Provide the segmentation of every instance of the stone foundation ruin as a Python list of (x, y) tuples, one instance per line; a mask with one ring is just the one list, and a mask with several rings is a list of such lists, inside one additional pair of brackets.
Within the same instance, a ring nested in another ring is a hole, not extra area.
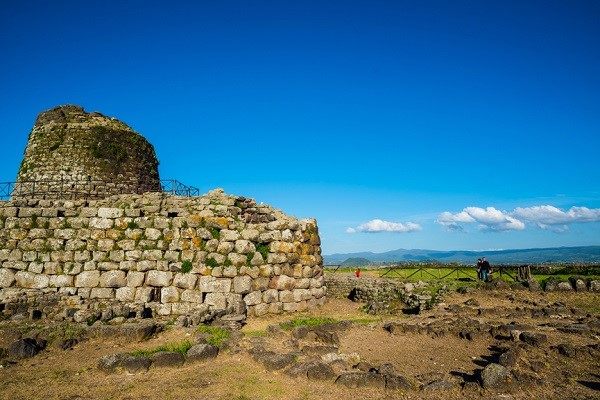
[[(236, 319), (273, 313), (301, 311), (323, 304), (326, 294), (318, 229), (315, 219), (299, 220), (246, 197), (227, 195), (219, 188), (199, 197), (181, 197), (155, 191), (139, 194), (113, 195), (98, 199), (53, 199), (13, 197), (0, 203), (0, 312), (3, 318), (46, 318), (76, 322), (162, 316), (187, 316), (196, 323), (225, 314)], [(49, 119), (51, 126), (57, 118), (46, 117), (66, 110), (60, 107), (40, 115), (32, 132), (19, 175), (21, 180), (33, 177), (63, 176), (64, 170), (54, 171), (59, 165), (71, 167), (73, 180), (89, 174), (102, 178), (122, 178), (133, 194), (143, 181), (153, 186), (159, 181), (155, 163), (140, 160), (128, 153), (113, 175), (101, 175), (113, 167), (100, 168), (105, 161), (89, 164), (71, 160), (69, 155), (80, 154), (85, 151), (54, 153), (52, 165), (23, 168), (42, 156), (37, 137)], [(56, 148), (95, 141), (66, 135), (64, 141)], [(80, 107), (68, 106), (77, 113), (84, 112)], [(151, 169), (144, 175), (140, 165), (145, 165)], [(142, 153), (150, 154), (149, 148), (142, 146)], [(127, 167), (129, 159), (135, 167)]]

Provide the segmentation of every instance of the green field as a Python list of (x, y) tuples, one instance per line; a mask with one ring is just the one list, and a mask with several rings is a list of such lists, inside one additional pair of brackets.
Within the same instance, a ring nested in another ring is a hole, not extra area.
[[(410, 281), (448, 280), (477, 281), (477, 274), (474, 266), (458, 265), (417, 265), (373, 267), (361, 267), (361, 277), (377, 277), (392, 278)], [(570, 277), (576, 276), (581, 277), (585, 280), (592, 279), (600, 279), (600, 265), (581, 266), (563, 265), (553, 265), (551, 266), (530, 266), (532, 277), (542, 284), (546, 279), (553, 278), (567, 281)], [(517, 280), (517, 266), (500, 266), (492, 268), (492, 278), (502, 277), (505, 281), (509, 282)], [(325, 266), (325, 274), (355, 274), (356, 267), (329, 267)]]

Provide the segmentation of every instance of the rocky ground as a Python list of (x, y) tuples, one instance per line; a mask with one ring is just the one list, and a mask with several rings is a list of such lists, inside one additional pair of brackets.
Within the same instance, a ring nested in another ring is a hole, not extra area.
[[(447, 294), (441, 304), (419, 314), (374, 316), (363, 313), (361, 304), (332, 298), (319, 310), (294, 316), (284, 315), (251, 320), (217, 349), (198, 328), (147, 322), (117, 326), (99, 325), (89, 328), (77, 326), (48, 326), (43, 323), (4, 321), (0, 326), (0, 399), (7, 399), (218, 399), (438, 399), (447, 398), (538, 399), (600, 399), (600, 308), (598, 294), (588, 292), (552, 293), (479, 288)], [(187, 340), (195, 345), (185, 355), (166, 352), (134, 357), (130, 352), (157, 349), (160, 345), (180, 343)], [(339, 321), (315, 327), (300, 326), (287, 330), (284, 323), (298, 316), (310, 318), (326, 317)]]

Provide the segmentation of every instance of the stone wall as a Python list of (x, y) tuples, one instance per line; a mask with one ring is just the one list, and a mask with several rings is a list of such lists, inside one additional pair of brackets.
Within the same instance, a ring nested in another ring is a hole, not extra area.
[(186, 198), (157, 193), (115, 196), (99, 200), (36, 200), (16, 199), (0, 203), (0, 310), (4, 317), (26, 316), (80, 321), (99, 318), (194, 315), (210, 312), (256, 316), (272, 313), (301, 311), (323, 304), (326, 294), (318, 229), (315, 219), (298, 220), (268, 206), (243, 197), (226, 195), (220, 188), (200, 197)]
[(158, 169), (158, 162), (153, 147), (144, 137), (122, 122), (96, 112), (88, 113), (82, 107), (71, 105), (64, 105), (40, 113), (29, 135), (28, 141), (11, 198), (37, 198), (56, 199), (79, 198), (102, 198), (113, 194), (138, 193), (161, 190)]

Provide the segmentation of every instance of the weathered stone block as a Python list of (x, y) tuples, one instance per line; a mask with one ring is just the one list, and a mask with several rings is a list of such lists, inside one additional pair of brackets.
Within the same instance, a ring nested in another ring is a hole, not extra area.
[(216, 250), (218, 254), (226, 255), (230, 253), (234, 248), (234, 243), (221, 240)]
[(100, 276), (100, 284), (99, 282), (100, 287), (114, 288), (126, 286), (127, 285), (126, 274), (124, 271), (118, 270), (112, 270), (102, 273)]
[(188, 273), (177, 273), (174, 278), (173, 285), (180, 288), (189, 289), (193, 289), (195, 286), (198, 279), (197, 275)]
[(144, 303), (151, 302), (153, 299), (153, 291), (154, 291), (152, 287), (138, 287), (135, 291), (135, 301), (140, 303)]
[(132, 302), (135, 300), (136, 288), (132, 287), (121, 287), (117, 289), (116, 288), (116, 292), (115, 296), (116, 300), (123, 302)]
[(262, 299), (264, 303), (274, 303), (279, 301), (279, 291), (276, 289), (268, 289), (263, 292), (263, 296)]
[(236, 276), (238, 275), (238, 271), (236, 267), (232, 265), (229, 266), (225, 267), (224, 267), (222, 271), (222, 275), (225, 277), (231, 278)]
[(152, 260), (142, 260), (137, 262), (137, 270), (142, 272), (147, 271), (156, 270), (157, 266), (157, 262)]
[(127, 282), (127, 286), (132, 287), (139, 287), (143, 285), (145, 277), (145, 273), (136, 271), (129, 271), (126, 278)]
[(224, 293), (207, 293), (205, 299), (205, 303), (211, 306), (216, 310), (225, 310), (227, 306), (227, 298)]
[(29, 272), (38, 273), (38, 274), (43, 272), (44, 267), (44, 263), (42, 262), (37, 262), (33, 261), (31, 262), (30, 262), (27, 269)]
[(161, 303), (174, 303), (179, 301), (179, 292), (177, 288), (173, 286), (168, 286), (170, 287), (163, 287), (161, 290)]
[(194, 290), (184, 290), (181, 295), (181, 301), (193, 303), (202, 303), (203, 301), (203, 297), (201, 292)]
[(253, 307), (253, 315), (259, 317), (265, 315), (269, 313), (269, 305), (264, 303), (260, 303), (262, 304), (257, 304), (257, 305)]
[(220, 232), (220, 239), (223, 243), (223, 241), (228, 242), (233, 242), (237, 241), (240, 237), (240, 233), (235, 230), (223, 229)]
[(288, 290), (283, 290), (279, 292), (279, 301), (286, 303), (290, 302), (294, 302), (298, 301), (294, 298), (294, 295), (292, 291)]
[(161, 260), (163, 257), (163, 251), (156, 249), (152, 250), (144, 250), (143, 253), (143, 258), (146, 260)]
[(251, 228), (247, 228), (242, 230), (241, 235), (242, 238), (249, 241), (256, 242), (258, 241), (260, 236), (260, 232), (256, 229)]
[(232, 281), (229, 279), (223, 279), (217, 278), (210, 276), (201, 276), (199, 282), (199, 288), (201, 292), (209, 293), (218, 292), (223, 293), (227, 293), (231, 291), (231, 287)]
[(285, 275), (278, 275), (280, 276), (275, 276), (271, 279), (269, 284), (269, 288), (281, 290), (293, 290), (295, 287), (295, 279)]
[(237, 276), (233, 278), (233, 284), (234, 292), (240, 294), (245, 294), (250, 293), (250, 292), (252, 288), (252, 278), (249, 276)]
[(263, 296), (262, 292), (258, 291), (254, 291), (247, 294), (243, 299), (247, 306), (253, 306), (262, 303), (262, 296)]
[(114, 224), (114, 220), (112, 219), (105, 218), (99, 217), (101, 218), (94, 217), (90, 218), (89, 227), (93, 229), (107, 230), (108, 229), (112, 228)]
[(229, 253), (227, 257), (229, 261), (233, 264), (233, 266), (236, 270), (236, 276), (237, 274), (237, 268), (235, 267), (239, 267), (245, 265), (247, 262), (247, 256), (239, 253), (231, 252), (233, 253)]
[(49, 286), (52, 287), (69, 287), (73, 286), (74, 278), (74, 276), (70, 275), (66, 275), (62, 274), (64, 275), (51, 275), (49, 278)]
[(103, 262), (98, 262), (97, 265), (98, 270), (105, 271), (115, 270), (119, 269), (119, 263), (110, 261), (105, 261)]
[(235, 243), (235, 247), (234, 247), (236, 252), (242, 254), (247, 254), (251, 252), (255, 252), (257, 250), (256, 249), (253, 243), (248, 240), (242, 239), (241, 240), (237, 240)]
[(12, 286), (16, 281), (15, 274), (12, 270), (5, 268), (0, 268), (0, 288), (7, 288)]
[(102, 288), (94, 287), (96, 288), (92, 288), (90, 294), (90, 298), (107, 299), (111, 299), (115, 298), (115, 289), (109, 288)]
[(147, 272), (146, 280), (146, 284), (150, 286), (163, 287), (170, 286), (173, 278), (173, 273), (169, 271), (163, 271), (151, 270)]
[(84, 271), (79, 274), (75, 276), (75, 287), (85, 287), (90, 288), (98, 286), (100, 281), (100, 271), (95, 270), (93, 271)]
[(98, 217), (103, 218), (119, 218), (123, 216), (124, 212), (124, 210), (119, 208), (108, 208), (102, 207), (98, 209)]
[(267, 256), (267, 263), (272, 264), (282, 264), (287, 262), (288, 260), (287, 256), (288, 255), (279, 253), (277, 254), (269, 253)]

